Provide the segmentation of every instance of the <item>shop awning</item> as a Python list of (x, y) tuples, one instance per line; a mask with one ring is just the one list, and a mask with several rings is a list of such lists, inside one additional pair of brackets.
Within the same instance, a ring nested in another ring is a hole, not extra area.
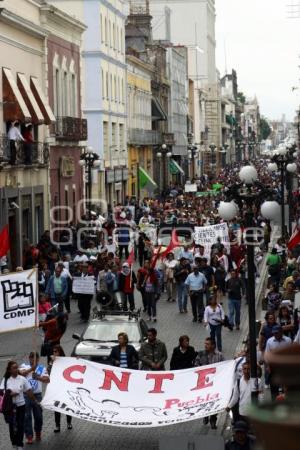
[(17, 77), (17, 84), (20, 91), (22, 95), (27, 107), (30, 112), (32, 119), (32, 123), (35, 124), (40, 124), (44, 123), (44, 117), (31, 90), (28, 82), (24, 74), (18, 72)]
[(152, 97), (152, 121), (166, 121), (167, 119), (167, 115), (164, 111), (159, 101), (156, 97)]
[(139, 167), (139, 187), (140, 189), (144, 189), (148, 191), (152, 191), (157, 188), (157, 184), (156, 183), (152, 178), (146, 171), (146, 170), (141, 167)]
[(169, 164), (169, 170), (171, 174), (175, 175), (182, 174), (180, 175), (185, 175), (185, 173), (183, 169), (181, 167), (177, 162), (176, 160), (172, 159), (170, 159)]
[(45, 121), (46, 124), (49, 125), (56, 122), (56, 119), (51, 109), (41, 88), (36, 77), (31, 77), (30, 80), (30, 87), (38, 104), (39, 107), (43, 114)]
[(13, 75), (10, 69), (6, 68), (2, 68), (3, 80), (3, 105), (4, 121), (13, 121), (18, 120), (21, 122), (31, 122), (32, 118), (29, 110), (16, 83)]

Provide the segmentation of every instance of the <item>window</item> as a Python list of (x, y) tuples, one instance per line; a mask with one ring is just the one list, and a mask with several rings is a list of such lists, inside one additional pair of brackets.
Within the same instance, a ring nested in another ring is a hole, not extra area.
[(124, 136), (124, 126), (123, 124), (119, 124), (119, 141), (120, 151), (126, 150), (125, 149), (125, 148), (124, 141), (125, 143)]
[(120, 104), (121, 101), (121, 84), (120, 77), (118, 77), (118, 91), (119, 93), (118, 98)]
[(116, 28), (116, 50), (119, 51), (119, 29), (117, 25)]
[(55, 70), (54, 79), (54, 110), (55, 116), (59, 116), (60, 114), (59, 101), (60, 97), (59, 80), (59, 69), (57, 69)]
[(105, 18), (105, 44), (107, 47), (108, 43), (108, 31), (107, 22), (107, 18)]
[(101, 71), (101, 82), (102, 94), (102, 98), (105, 98), (105, 93), (106, 95), (105, 89), (105, 85), (104, 72), (102, 68)]
[(109, 21), (109, 46), (112, 47), (112, 32), (111, 25), (111, 21)]
[(114, 50), (116, 47), (116, 43), (115, 38), (116, 40), (115, 31), (115, 24), (113, 24), (113, 46)]
[(64, 116), (68, 116), (68, 76), (67, 72), (64, 72), (63, 77), (63, 90), (62, 94), (63, 98), (63, 111), (62, 115)]
[(114, 152), (115, 149), (117, 144), (116, 139), (117, 135), (116, 137), (116, 129), (117, 125), (116, 123), (112, 123), (112, 148)]
[(72, 117), (77, 117), (77, 106), (76, 101), (77, 97), (76, 88), (76, 78), (75, 74), (72, 74), (70, 80), (70, 91), (71, 95), (70, 100), (70, 113)]
[(113, 96), (113, 85), (112, 78), (112, 74), (110, 74), (110, 100), (112, 100)]
[(121, 94), (122, 99), (122, 103), (124, 103), (124, 82), (122, 77), (121, 83), (122, 95)]
[(114, 99), (116, 103), (117, 101), (117, 88), (116, 75), (114, 75)]
[(103, 124), (103, 148), (104, 156), (107, 161), (108, 157), (108, 122), (104, 121)]
[(124, 53), (123, 48), (123, 31), (121, 28), (120, 35), (120, 52), (123, 54)]
[(103, 22), (103, 18), (101, 13), (100, 16), (100, 24), (101, 40), (102, 44), (104, 41), (104, 37)]
[(109, 81), (108, 72), (106, 72), (106, 97), (108, 100), (109, 96)]

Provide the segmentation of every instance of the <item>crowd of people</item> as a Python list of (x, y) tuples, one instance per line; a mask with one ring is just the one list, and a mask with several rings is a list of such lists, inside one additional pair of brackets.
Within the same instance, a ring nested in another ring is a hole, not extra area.
[[(37, 352), (30, 353), (28, 361), (20, 366), (14, 361), (9, 362), (0, 388), (0, 392), (10, 392), (10, 410), (14, 412), (12, 416), (7, 415), (12, 445), (22, 448), (24, 431), (29, 445), (33, 442), (34, 432), (37, 442), (41, 439), (43, 420), (40, 405), (43, 384), (48, 384), (52, 365), (57, 356), (65, 356), (61, 343), (71, 313), (77, 304), (81, 320), (86, 323), (90, 318), (92, 302), (95, 298), (102, 309), (137, 310), (137, 290), (141, 296), (143, 313), (148, 321), (154, 323), (159, 320), (160, 301), (174, 303), (173, 314), (185, 315), (190, 313), (193, 324), (207, 327), (210, 335), (205, 341), (203, 350), (195, 351), (187, 335), (182, 335), (171, 356), (169, 369), (176, 370), (210, 364), (224, 360), (222, 339), (224, 327), (233, 332), (239, 332), (241, 324), (241, 307), (243, 300), (247, 301), (247, 280), (248, 272), (245, 246), (242, 238), (245, 210), (241, 210), (238, 217), (228, 223), (229, 235), (228, 246), (218, 239), (207, 252), (206, 247), (193, 241), (193, 228), (222, 223), (217, 207), (224, 196), (223, 187), (235, 182), (240, 167), (236, 165), (222, 170), (218, 178), (219, 188), (214, 190), (214, 181), (204, 175), (198, 182), (198, 190), (208, 194), (197, 197), (193, 194), (185, 194), (180, 186), (172, 186), (163, 196), (145, 199), (139, 204), (127, 198), (124, 204), (109, 208), (107, 217), (91, 212), (88, 229), (82, 224), (70, 227), (74, 237), (71, 243), (63, 232), (55, 239), (61, 244), (54, 243), (49, 231), (45, 232), (36, 246), (27, 243), (24, 248), (23, 265), (18, 271), (38, 266), (39, 302), (39, 325), (45, 335), (40, 356), (47, 356), (47, 367), (41, 364)], [(287, 250), (286, 240), (280, 240), (270, 250), (271, 224), (261, 216), (259, 209), (255, 209), (255, 225), (262, 230), (263, 238), (255, 250), (256, 277), (260, 275), (260, 265), (266, 252), (271, 250), (266, 257), (269, 279), (265, 301), (266, 317), (259, 333), (258, 354), (260, 379), (264, 373), (264, 383), (259, 383), (260, 392), (269, 387), (274, 401), (285, 387), (277, 386), (264, 359), (264, 354), (294, 341), (300, 343), (299, 321), (300, 313), (293, 305), (296, 293), (300, 287), (300, 261), (295, 254)], [(120, 329), (118, 345), (111, 350), (110, 363), (123, 368), (147, 370), (165, 370), (168, 356), (165, 344), (158, 339), (156, 329), (149, 327), (147, 340), (138, 353), (128, 340), (128, 336)], [(247, 408), (251, 400), (249, 346), (246, 342), (245, 350), (236, 356), (236, 382), (228, 408), (232, 410), (236, 446), (227, 445), (227, 449), (250, 449), (252, 442), (248, 435)], [(257, 161), (262, 181), (278, 189), (276, 175), (268, 172), (263, 161)], [(75, 279), (87, 277), (94, 286), (95, 293), (78, 292), (74, 287)], [(178, 246), (164, 241), (163, 229), (167, 229), (173, 243), (173, 229), (185, 229)], [(204, 418), (204, 424), (210, 423), (212, 429), (217, 428), (217, 416)], [(61, 425), (60, 414), (55, 413), (55, 432), (59, 433)], [(72, 429), (72, 418), (67, 415), (67, 428)], [(295, 197), (295, 213), (300, 208)], [(2, 260), (2, 273), (8, 270)]]

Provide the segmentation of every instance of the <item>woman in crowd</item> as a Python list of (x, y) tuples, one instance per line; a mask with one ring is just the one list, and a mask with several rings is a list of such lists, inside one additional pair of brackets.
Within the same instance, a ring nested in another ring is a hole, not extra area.
[(278, 310), (282, 297), (281, 293), (279, 291), (279, 287), (276, 285), (272, 285), (271, 284), (270, 289), (266, 296), (267, 303), (267, 307), (268, 311), (272, 311), (274, 312)]
[(280, 305), (277, 321), (278, 324), (281, 325), (283, 332), (284, 335), (290, 337), (293, 341), (294, 337), (294, 324), (293, 315), (289, 308), (286, 304)]
[(209, 326), (210, 330), (210, 336), (213, 341), (216, 341), (218, 351), (222, 353), (222, 325), (225, 319), (225, 314), (222, 305), (217, 302), (217, 292), (215, 288), (210, 300), (210, 304), (205, 308), (204, 315), (204, 322), (206, 326)]
[(167, 301), (170, 302), (175, 302), (176, 300), (176, 282), (174, 276), (174, 270), (177, 264), (177, 262), (174, 257), (174, 255), (171, 251), (167, 256), (165, 263), (166, 270), (165, 271), (166, 282), (167, 294)]
[(2, 381), (0, 387), (0, 395), (6, 394), (9, 398), (5, 401), (6, 411), (4, 417), (9, 426), (10, 439), (13, 447), (20, 450), (24, 448), (23, 440), (24, 436), (25, 412), (25, 403), (24, 392), (33, 403), (39, 404), (32, 392), (31, 386), (27, 379), (19, 374), (18, 369), (18, 364), (14, 361), (9, 361)]
[[(50, 375), (52, 368), (53, 364), (56, 358), (59, 357), (66, 357), (65, 353), (63, 349), (60, 345), (54, 345), (52, 353), (50, 357), (49, 365), (48, 366), (48, 372)], [(55, 411), (54, 413), (55, 421), (55, 426), (54, 433), (58, 433), (60, 432), (61, 424), (61, 413)], [(72, 417), (68, 415), (66, 416), (67, 424), (67, 429), (70, 430), (73, 428), (72, 425)]]
[(197, 353), (193, 347), (189, 345), (190, 341), (188, 335), (184, 335), (179, 338), (179, 346), (174, 348), (170, 363), (170, 370), (180, 370), (194, 367), (194, 361)]
[(138, 354), (134, 347), (128, 343), (129, 339), (127, 334), (123, 332), (118, 334), (118, 345), (113, 347), (111, 351), (109, 359), (112, 365), (122, 368), (134, 369), (138, 369), (139, 359)]

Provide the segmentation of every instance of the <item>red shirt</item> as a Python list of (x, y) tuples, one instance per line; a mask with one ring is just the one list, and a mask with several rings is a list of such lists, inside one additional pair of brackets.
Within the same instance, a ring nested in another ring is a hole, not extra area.
[(128, 275), (125, 277), (124, 288), (123, 292), (126, 294), (133, 293), (134, 289), (134, 284), (133, 286), (132, 280), (130, 275)]

